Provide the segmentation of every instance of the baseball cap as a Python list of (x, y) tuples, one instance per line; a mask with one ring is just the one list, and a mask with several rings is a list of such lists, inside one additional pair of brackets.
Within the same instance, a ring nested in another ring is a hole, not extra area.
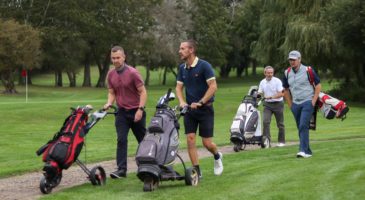
[(288, 59), (293, 59), (298, 60), (296, 59), (301, 58), (301, 55), (299, 51), (295, 50), (294, 50), (290, 52), (288, 56)]

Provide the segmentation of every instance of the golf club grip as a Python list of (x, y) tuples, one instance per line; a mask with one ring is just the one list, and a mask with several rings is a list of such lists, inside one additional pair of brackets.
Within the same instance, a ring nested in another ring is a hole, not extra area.
[(43, 155), (43, 153), (47, 148), (49, 144), (48, 142), (47, 144), (46, 144), (39, 148), (36, 152), (37, 156), (40, 156), (42, 153)]
[(168, 101), (172, 90), (173, 89), (169, 88), (166, 96), (166, 100)]

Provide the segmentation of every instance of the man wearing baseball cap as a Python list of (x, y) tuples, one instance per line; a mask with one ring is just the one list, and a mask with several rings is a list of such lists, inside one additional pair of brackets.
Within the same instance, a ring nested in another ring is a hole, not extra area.
[(309, 141), (309, 130), (310, 120), (321, 88), (320, 79), (313, 69), (314, 82), (313, 86), (309, 81), (307, 73), (307, 67), (301, 63), (301, 54), (298, 50), (293, 50), (288, 54), (288, 59), (290, 66), (285, 72), (285, 75), (283, 81), (284, 93), (284, 97), (286, 101), (294, 116), (297, 125), (299, 136), (300, 143), (299, 147), (299, 151), (296, 156), (299, 158), (308, 158), (312, 156), (312, 152), (310, 148)]

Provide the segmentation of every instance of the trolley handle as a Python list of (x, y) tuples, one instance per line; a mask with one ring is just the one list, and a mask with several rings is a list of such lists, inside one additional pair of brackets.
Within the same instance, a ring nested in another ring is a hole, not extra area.
[[(107, 114), (116, 114), (118, 110), (118, 108), (116, 106), (112, 105), (111, 105), (106, 109), (103, 108), (98, 111), (100, 112), (105, 112)], [(106, 112), (107, 111), (110, 107), (111, 108), (114, 110), (112, 112)]]

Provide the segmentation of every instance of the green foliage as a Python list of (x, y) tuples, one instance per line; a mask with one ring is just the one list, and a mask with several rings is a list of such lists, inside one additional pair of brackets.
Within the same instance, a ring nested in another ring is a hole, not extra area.
[[(248, 67), (250, 60), (255, 59), (253, 55), (253, 48), (258, 39), (260, 34), (259, 30), (260, 22), (260, 18), (262, 10), (262, 6), (258, 3), (256, 3), (261, 1), (247, 0), (243, 6), (238, 8), (237, 20), (234, 21), (233, 29), (231, 33), (232, 37), (236, 36), (232, 42), (233, 47), (233, 51), (238, 51), (240, 56), (238, 56), (241, 63), (243, 61), (245, 66)], [(236, 63), (236, 67), (240, 64)]]
[(357, 0), (353, 0), (347, 1), (339, 0), (334, 2), (330, 6), (326, 8), (325, 15), (325, 20), (328, 22), (329, 26), (336, 38), (336, 52), (333, 57), (337, 63), (337, 65), (329, 66), (336, 78), (345, 78), (347, 86), (343, 87), (349, 87), (351, 86), (350, 82), (352, 81), (360, 87), (364, 87), (365, 83), (365, 72), (364, 68), (365, 64), (363, 57), (365, 53), (365, 5), (363, 1)]
[(230, 49), (227, 29), (228, 27), (228, 16), (227, 9), (225, 9), (224, 5), (221, 1), (211, 0), (202, 1), (196, 0), (192, 0), (192, 6), (190, 11), (193, 22), (193, 30), (189, 34), (191, 38), (195, 39), (198, 43), (198, 56), (200, 55), (202, 59), (206, 59), (215, 67), (219, 67), (226, 64), (227, 62), (225, 58), (227, 53)]
[(20, 24), (13, 20), (7, 20), (5, 21), (0, 19), (0, 71), (9, 70), (13, 70), (20, 66), (23, 68), (36, 68), (40, 58), (40, 43), (39, 32), (30, 26)]
[(5, 93), (16, 93), (14, 81), (14, 73), (19, 69), (30, 69), (38, 67), (38, 63), (41, 57), (40, 45), (41, 41), (39, 36), (39, 32), (32, 27), (28, 25), (24, 25), (20, 24), (13, 20), (5, 20), (0, 19), (0, 69), (1, 81), (5, 89)]
[[(148, 71), (163, 68), (166, 73), (173, 72), (179, 61), (177, 54), (179, 43), (183, 40), (190, 38), (198, 40), (198, 55), (212, 63), (219, 71), (220, 77), (226, 77), (234, 70), (239, 78), (252, 65), (254, 75), (256, 66), (271, 65), (280, 70), (285, 69), (288, 64), (286, 60), (289, 50), (298, 49), (303, 55), (302, 62), (316, 68), (319, 72), (346, 85), (356, 84), (358, 89), (365, 86), (365, 64), (363, 60), (365, 39), (365, 2), (360, 0), (222, 0), (186, 0), (182, 1), (172, 0), (145, 0), (135, 1), (103, 0), (92, 1), (86, 0), (24, 0), (20, 1), (4, 0), (0, 2), (0, 17), (7, 20), (14, 19), (21, 24), (30, 25), (41, 33), (43, 54), (45, 59), (42, 64), (43, 70), (53, 69), (59, 75), (66, 71), (73, 80), (82, 66), (97, 65), (99, 72), (97, 87), (104, 87), (106, 74), (110, 64), (110, 47), (117, 43), (126, 49), (128, 63), (134, 66), (145, 65)], [(146, 83), (152, 81), (147, 76)], [(9, 62), (2, 58), (0, 62)]]

